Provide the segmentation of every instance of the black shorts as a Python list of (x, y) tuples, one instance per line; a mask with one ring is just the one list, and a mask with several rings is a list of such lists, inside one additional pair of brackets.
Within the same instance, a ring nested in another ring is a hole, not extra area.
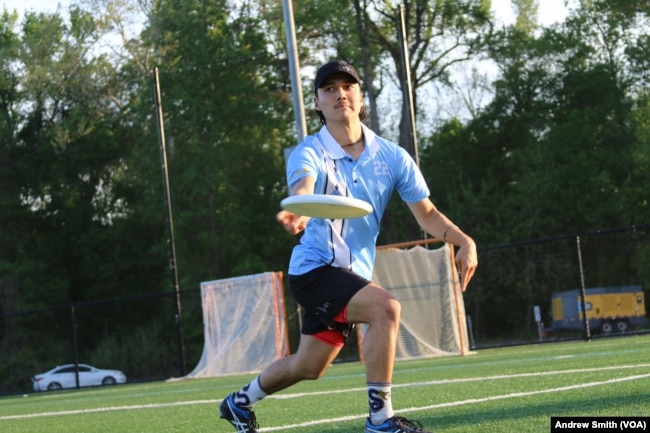
[(354, 295), (371, 282), (348, 270), (330, 266), (322, 266), (302, 275), (288, 275), (289, 287), (296, 301), (303, 308), (303, 320), (301, 334), (312, 335), (334, 327), (333, 318), (344, 309)]

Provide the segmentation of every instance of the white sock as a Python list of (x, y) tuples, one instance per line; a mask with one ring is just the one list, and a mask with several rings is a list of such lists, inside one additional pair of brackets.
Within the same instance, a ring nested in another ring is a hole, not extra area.
[(367, 383), (368, 397), (370, 412), (370, 419), (371, 423), (378, 425), (384, 422), (385, 420), (394, 416), (391, 397), (391, 391), (392, 383)]
[(234, 394), (234, 400), (236, 405), (243, 408), (248, 409), (252, 409), (255, 404), (264, 398), (269, 395), (262, 387), (260, 383), (260, 376), (259, 376), (245, 386), (238, 392)]

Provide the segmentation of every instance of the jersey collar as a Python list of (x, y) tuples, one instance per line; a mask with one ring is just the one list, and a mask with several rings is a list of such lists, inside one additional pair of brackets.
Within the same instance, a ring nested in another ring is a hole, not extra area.
[[(330, 155), (331, 159), (341, 159), (347, 157), (348, 155), (333, 137), (325, 125), (324, 124), (317, 135), (319, 140)], [(376, 140), (377, 136), (372, 130), (362, 123), (361, 126), (364, 136), (366, 147), (366, 151), (369, 151), (370, 154), (374, 154), (378, 150), (379, 142)]]

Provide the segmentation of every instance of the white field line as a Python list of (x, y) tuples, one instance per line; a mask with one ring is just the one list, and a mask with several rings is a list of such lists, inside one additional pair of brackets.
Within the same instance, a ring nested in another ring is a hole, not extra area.
[[(511, 379), (522, 378), (537, 376), (548, 376), (566, 374), (597, 372), (613, 370), (620, 370), (634, 368), (643, 368), (650, 367), (650, 364), (638, 364), (636, 365), (612, 366), (597, 368), (574, 369), (543, 372), (537, 372), (479, 377), (452, 379), (448, 379), (402, 384), (393, 384), (393, 388), (426, 386), (446, 384), (462, 383), (480, 381)], [(366, 391), (365, 387), (359, 388), (351, 388), (339, 390), (333, 390), (304, 393), (282, 394), (273, 395), (268, 398), (281, 399), (291, 399), (305, 396), (326, 395), (337, 393), (345, 393), (357, 391)]]
[[(584, 383), (563, 387), (524, 392), (513, 393), (482, 398), (443, 403), (432, 405), (400, 409), (400, 413), (418, 411), (480, 403), (484, 402), (566, 391), (642, 379), (650, 378), (650, 373), (594, 382)], [(4, 420), (23, 419), (53, 416), (86, 414), (95, 413), (183, 406), (202, 404), (212, 404), (221, 403), (220, 399), (209, 399), (155, 404), (114, 406), (89, 409), (37, 413), (29, 414), (0, 416), (0, 421)], [(433, 385), (469, 382), (473, 381), (498, 380), (529, 377), (534, 376), (580, 373), (650, 367), (650, 363), (624, 366), (612, 366), (600, 368), (575, 369), (550, 372), (540, 372), (456, 379), (430, 381), (395, 385), (393, 387), (429, 386)], [(365, 418), (366, 414), (336, 418), (331, 418), (304, 423), (278, 427), (262, 428), (259, 432), (266, 432), (324, 424)], [(325, 394), (360, 391), (364, 392), (365, 388), (359, 388), (321, 392), (299, 393), (269, 396), (270, 399), (286, 399)]]
[[(563, 387), (543, 390), (513, 393), (476, 399), (471, 399), (425, 406), (408, 408), (399, 410), (400, 413), (437, 409), (438, 408), (459, 406), (513, 398), (527, 397), (541, 394), (554, 393), (604, 385), (648, 378), (650, 378), (650, 373), (589, 383), (584, 383)], [(364, 418), (368, 415), (363, 415), (349, 416), (336, 418), (332, 418), (297, 424), (259, 429), (259, 432), (267, 432), (291, 429), (330, 423), (335, 422), (340, 422), (349, 421)]]

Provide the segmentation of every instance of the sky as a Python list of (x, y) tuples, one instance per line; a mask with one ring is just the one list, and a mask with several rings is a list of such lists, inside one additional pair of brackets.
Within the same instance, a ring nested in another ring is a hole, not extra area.
[[(491, 99), (491, 95), (484, 92), (479, 92), (473, 95), (462, 95), (455, 90), (450, 93), (449, 89), (436, 88), (428, 91), (420, 100), (431, 101), (432, 106), (423, 111), (431, 112), (433, 117), (443, 119), (452, 116), (460, 118), (468, 118), (471, 114), (465, 102), (468, 97), (472, 99), (472, 106), (483, 106)], [(56, 11), (59, 6), (61, 11), (65, 12), (71, 0), (0, 0), (0, 4), (9, 10), (18, 10), (21, 14), (25, 11), (47, 12), (51, 13)], [(539, 23), (542, 27), (550, 25), (556, 22), (563, 22), (568, 13), (564, 0), (538, 0), (539, 10)], [(510, 0), (492, 0), (492, 7), (497, 21), (505, 25), (513, 24), (515, 16)], [(452, 71), (456, 82), (461, 83), (459, 88), (463, 88), (463, 81), (471, 80), (471, 77), (467, 76), (467, 68), (463, 68), (459, 71)], [(492, 78), (496, 73), (492, 64), (481, 64), (477, 68)], [(397, 92), (394, 97), (399, 99), (401, 94)], [(573, 4), (577, 0), (568, 0)]]
[[(21, 13), (26, 10), (32, 10), (40, 12), (53, 12), (57, 10), (57, 5), (61, 5), (64, 11), (70, 0), (0, 0), (0, 3), (5, 7), (10, 10), (16, 9)], [(540, 24), (544, 26), (559, 21), (563, 21), (566, 16), (567, 12), (566, 8), (564, 4), (565, 0), (539, 0)], [(514, 13), (513, 13), (510, 0), (492, 0), (492, 5), (497, 17), (508, 25), (514, 21)]]
[[(558, 22), (564, 21), (567, 15), (567, 9), (564, 3), (567, 0), (538, 0), (539, 8), (539, 25), (546, 26)], [(515, 17), (510, 0), (492, 0), (492, 8), (495, 12), (497, 18), (501, 20), (506, 24), (513, 24)]]
[(60, 2), (56, 0), (0, 0), (4, 7), (10, 11), (16, 9), (21, 13), (26, 10), (32, 10), (40, 12), (52, 12), (56, 11), (57, 5), (59, 3), (63, 6), (68, 4), (68, 0), (61, 0)]

